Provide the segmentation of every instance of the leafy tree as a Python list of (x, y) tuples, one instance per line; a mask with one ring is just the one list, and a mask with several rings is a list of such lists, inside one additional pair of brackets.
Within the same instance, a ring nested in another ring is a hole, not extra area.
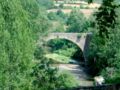
[(49, 28), (51, 25), (49, 19), (48, 19), (46, 10), (41, 6), (34, 0), (21, 0), (22, 5), (24, 9), (28, 12), (29, 16), (29, 21), (30, 19), (29, 25), (30, 23), (30, 28), (32, 29), (34, 36), (35, 39), (38, 39), (41, 34), (42, 36), (48, 32)]
[(107, 45), (108, 47), (106, 52), (109, 52), (109, 57), (107, 58), (108, 60), (108, 65), (109, 63), (108, 67), (103, 70), (102, 69), (102, 74), (106, 77), (106, 81), (109, 83), (120, 83), (120, 75), (119, 77), (120, 71), (120, 67), (119, 69), (120, 61), (120, 41), (119, 43), (120, 37), (119, 38), (120, 32), (119, 30), (120, 26), (120, 16), (119, 18), (120, 11), (119, 10), (120, 8), (118, 8), (117, 10), (116, 8), (116, 13), (118, 16), (116, 19), (116, 24), (117, 22), (114, 33), (110, 35), (110, 39), (108, 43), (107, 41)]
[(82, 32), (86, 31), (89, 26), (89, 25), (86, 18), (84, 16), (79, 10), (73, 10), (70, 14), (70, 15), (67, 22), (68, 28), (68, 32)]
[[(32, 89), (48, 90), (48, 89), (51, 90), (55, 90), (55, 89), (60, 87), (62, 84), (58, 82), (60, 82), (59, 78), (58, 71), (55, 67), (54, 69), (50, 64), (50, 61), (47, 59), (43, 57), (43, 55), (44, 51), (40, 56), (42, 57), (38, 57), (38, 56), (35, 58), (38, 60), (40, 60), (39, 63), (36, 64), (33, 68), (33, 72), (31, 74), (33, 78), (34, 76), (33, 84), (34, 88)], [(36, 53), (36, 56), (38, 52), (39, 55), (41, 53), (40, 49), (41, 51), (41, 48), (39, 48)]]
[(116, 20), (116, 15), (115, 8), (117, 7), (114, 2), (114, 0), (103, 0), (103, 2), (96, 15), (97, 18), (96, 19), (98, 25), (99, 31), (100, 38), (101, 37), (107, 37), (108, 39), (109, 35), (110, 31), (109, 32), (110, 29), (109, 28), (115, 29), (113, 28), (115, 28)]
[[(45, 90), (55, 90), (55, 89), (60, 87), (63, 86), (63, 82), (62, 84), (60, 78), (59, 80), (60, 75), (58, 75), (58, 71), (57, 69), (52, 67), (50, 64), (49, 60), (44, 57), (45, 53), (45, 46), (41, 46), (43, 45), (39, 46), (41, 47), (37, 46), (35, 51), (34, 54), (35, 59), (34, 62), (35, 63), (33, 67), (33, 68), (31, 75), (32, 79), (33, 77), (32, 85), (32, 89), (38, 90), (36, 89)], [(48, 32), (50, 28), (49, 25), (49, 21), (47, 17), (47, 14), (42, 7), (37, 4), (35, 4), (37, 3), (33, 0), (34, 1), (26, 0), (27, 1), (21, 0), (23, 3), (22, 2), (23, 8), (28, 12), (30, 19), (29, 17), (30, 23), (29, 22), (30, 26), (31, 30), (32, 28), (34, 35), (35, 33), (35, 37), (37, 35), (37, 38), (39, 35), (39, 38), (43, 38), (42, 36), (47, 32)], [(59, 24), (58, 27), (57, 25), (58, 29), (57, 31), (60, 30), (59, 27), (61, 28)], [(36, 9), (38, 11), (33, 11)], [(35, 38), (35, 40), (38, 40), (38, 37), (37, 39)], [(41, 40), (38, 41), (42, 42)], [(39, 8), (37, 7), (39, 6)], [(63, 81), (65, 81), (64, 79)]]
[(29, 75), (31, 71), (31, 66), (33, 57), (34, 45), (33, 46), (32, 32), (30, 28), (29, 27), (29, 17), (27, 13), (22, 7), (21, 2), (18, 0), (1, 0), (0, 3), (0, 24), (1, 22), (0, 31), (0, 64), (1, 62), (0, 69), (0, 89), (5, 90), (26, 90), (30, 89), (31, 83), (31, 79)]
[(117, 49), (114, 47), (118, 47), (115, 43), (117, 42), (118, 44), (119, 39), (116, 39), (119, 37), (115, 34), (119, 35), (119, 31), (117, 29), (118, 25), (117, 18), (118, 20), (118, 15), (116, 11), (116, 9), (118, 6), (115, 2), (114, 4), (114, 0), (103, 0), (103, 2), (96, 15), (97, 27), (96, 31), (94, 31), (94, 34), (93, 39), (91, 44), (91, 48), (92, 52), (90, 52), (90, 57), (92, 61), (93, 63), (94, 61), (93, 65), (90, 65), (94, 67), (93, 72), (99, 71), (97, 72), (101, 71), (107, 67), (113, 67), (113, 64), (112, 64), (114, 61), (115, 57), (117, 53)]

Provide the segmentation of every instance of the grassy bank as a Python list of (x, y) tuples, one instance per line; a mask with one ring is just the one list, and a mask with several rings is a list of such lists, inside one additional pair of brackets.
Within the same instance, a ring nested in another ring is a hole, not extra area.
[(70, 57), (67, 57), (63, 55), (55, 54), (57, 53), (54, 53), (50, 54), (46, 54), (45, 57), (49, 59), (54, 63), (68, 63), (70, 59)]

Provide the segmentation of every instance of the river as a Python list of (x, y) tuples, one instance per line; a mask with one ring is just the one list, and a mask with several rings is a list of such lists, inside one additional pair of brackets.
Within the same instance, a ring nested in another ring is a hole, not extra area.
[(86, 69), (80, 65), (76, 64), (59, 64), (58, 66), (59, 70), (66, 70), (73, 74), (76, 79), (79, 80), (79, 86), (93, 86), (93, 80), (91, 80), (91, 77), (86, 73), (84, 69)]

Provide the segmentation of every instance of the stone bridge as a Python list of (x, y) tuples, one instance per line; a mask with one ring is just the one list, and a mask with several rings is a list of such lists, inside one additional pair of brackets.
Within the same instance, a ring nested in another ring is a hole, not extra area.
[(51, 33), (47, 35), (44, 39), (44, 41), (48, 41), (52, 39), (65, 39), (70, 41), (77, 45), (82, 51), (84, 56), (85, 61), (87, 61), (87, 57), (88, 49), (91, 37), (92, 33)]

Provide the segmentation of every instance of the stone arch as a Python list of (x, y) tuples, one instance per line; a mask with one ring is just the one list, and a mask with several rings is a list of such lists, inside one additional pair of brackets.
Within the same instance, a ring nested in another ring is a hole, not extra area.
[(53, 39), (58, 39), (56, 38), (61, 39), (65, 39), (70, 41), (77, 45), (81, 50), (82, 50), (85, 61), (85, 64), (87, 64), (87, 59), (88, 49), (91, 38), (92, 33), (52, 33), (48, 34), (45, 38), (44, 36), (44, 41), (46, 41), (46, 42)]

